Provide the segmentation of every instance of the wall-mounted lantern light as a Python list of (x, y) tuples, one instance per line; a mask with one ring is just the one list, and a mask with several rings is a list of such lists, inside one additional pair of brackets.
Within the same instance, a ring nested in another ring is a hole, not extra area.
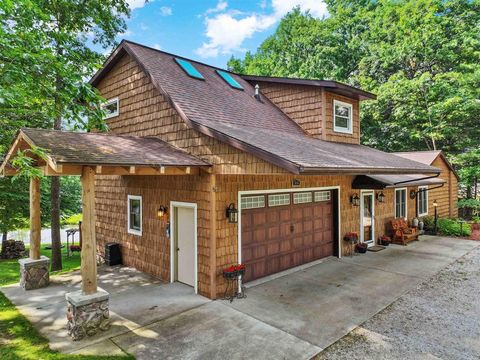
[(237, 223), (238, 221), (238, 211), (235, 207), (234, 203), (232, 203), (227, 207), (226, 212), (226, 216), (230, 224), (231, 223)]
[(355, 193), (355, 194), (350, 197), (350, 203), (354, 206), (359, 206), (360, 204), (360, 199), (358, 195), (358, 194)]
[(381, 203), (384, 203), (385, 201), (385, 193), (384, 195), (383, 191), (379, 191), (381, 192), (377, 193), (377, 201)]
[(158, 209), (157, 212), (157, 216), (160, 220), (161, 219), (168, 213), (168, 208), (165, 206), (161, 205)]

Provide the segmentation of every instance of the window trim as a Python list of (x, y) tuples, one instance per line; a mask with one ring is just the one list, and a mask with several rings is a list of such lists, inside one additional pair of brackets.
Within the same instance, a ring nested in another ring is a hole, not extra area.
[[(429, 211), (429, 205), (428, 190), (428, 186), (424, 185), (425, 186), (418, 186), (418, 189), (416, 189), (420, 191), (418, 192), (417, 196), (417, 208), (418, 216), (427, 216)], [(424, 193), (425, 194), (426, 212), (422, 213), (420, 211), (420, 199), (418, 195), (421, 193), (420, 190), (422, 189), (427, 189), (427, 191), (422, 191), (422, 193)]]
[[(143, 226), (143, 205), (142, 196), (136, 195), (128, 195), (127, 198), (127, 231), (130, 235), (131, 234), (139, 236), (142, 236)], [(130, 200), (139, 200), (140, 202), (140, 230), (133, 229), (131, 228), (130, 217)]]
[(407, 188), (397, 188), (395, 189), (394, 204), (394, 212), (395, 218), (398, 218), (396, 211), (397, 202), (397, 198), (396, 193), (399, 191), (405, 191), (405, 216), (402, 218), (407, 219), (408, 219), (408, 203)]
[(106, 114), (104, 120), (109, 119), (115, 117), (119, 115), (119, 108), (120, 106), (118, 97), (116, 97), (106, 101), (105, 104), (102, 105), (103, 110), (104, 109), (108, 106), (114, 103), (118, 104), (117, 105), (117, 107), (116, 111), (110, 114)]
[[(272, 207), (284, 206), (288, 206), (292, 205), (292, 197), (291, 193), (281, 192), (282, 193), (278, 193), (268, 194), (267, 199), (267, 205), (269, 208)], [(270, 204), (270, 198), (271, 194), (272, 196), (279, 195), (277, 196), (284, 195), (288, 195), (289, 199), (289, 200), (288, 204)]]
[[(297, 193), (292, 193), (293, 203), (294, 205), (301, 204), (307, 204), (315, 202), (313, 201), (314, 199), (313, 192), (295, 192)], [(299, 201), (301, 202), (296, 201), (296, 195), (297, 197), (305, 194), (309, 194), (310, 196), (310, 200), (308, 201)]]
[[(353, 104), (337, 100), (334, 100), (333, 105), (333, 124), (334, 132), (349, 134), (353, 134)], [(336, 105), (345, 106), (349, 108), (349, 121), (348, 126), (347, 128), (341, 127), (337, 127), (336, 123), (336, 119), (337, 117), (335, 109)]]
[[(242, 209), (248, 210), (250, 209), (254, 209), (265, 208), (266, 206), (266, 200), (264, 195), (248, 195), (246, 196), (242, 196), (240, 199)], [(263, 198), (263, 206), (252, 206), (254, 207), (245, 206), (248, 198)], [(244, 201), (245, 199), (245, 203), (244, 205)]]

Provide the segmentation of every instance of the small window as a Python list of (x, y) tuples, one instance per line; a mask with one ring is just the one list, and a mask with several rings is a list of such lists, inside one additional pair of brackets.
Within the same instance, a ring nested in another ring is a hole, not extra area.
[(273, 195), (268, 195), (268, 206), (272, 207), (275, 206), (289, 205), (290, 203), (290, 194), (271, 194)]
[(186, 74), (194, 78), (204, 80), (204, 78), (202, 75), (189, 61), (177, 58), (175, 58), (175, 60), (180, 67), (184, 70)]
[(398, 218), (402, 217), (406, 219), (407, 215), (407, 189), (403, 188), (404, 189), (395, 189), (395, 217)]
[(119, 114), (119, 100), (118, 98), (114, 98), (107, 101), (102, 107), (105, 112), (105, 119), (107, 119), (118, 116)]
[(224, 71), (218, 70), (216, 70), (217, 74), (219, 74), (225, 82), (229, 84), (232, 87), (236, 89), (243, 90), (243, 87), (228, 73)]
[(352, 128), (352, 113), (353, 109), (352, 104), (346, 103), (340, 101), (334, 100), (334, 131), (337, 132), (352, 134), (353, 133)]
[(303, 192), (301, 193), (294, 193), (293, 196), (293, 200), (294, 204), (308, 203), (312, 202), (312, 193), (310, 192)]
[(428, 186), (419, 186), (418, 189), (418, 200), (417, 198), (418, 204), (418, 216), (424, 216), (428, 215)]
[(142, 235), (142, 197), (140, 196), (128, 195), (128, 233), (136, 235)]
[(320, 192), (315, 192), (315, 198), (314, 196), (315, 202), (330, 201), (331, 197), (331, 192), (329, 191), (318, 191)]
[(261, 195), (259, 196), (250, 196), (242, 197), (241, 200), (241, 208), (242, 210), (247, 209), (261, 208), (265, 207), (265, 196)]

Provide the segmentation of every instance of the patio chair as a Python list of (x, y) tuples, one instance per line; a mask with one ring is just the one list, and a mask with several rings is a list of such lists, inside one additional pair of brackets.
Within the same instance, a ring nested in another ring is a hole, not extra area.
[(419, 234), (418, 229), (413, 227), (409, 227), (407, 223), (404, 218), (396, 218), (391, 220), (392, 236), (392, 242), (396, 244), (406, 245), (410, 242), (418, 239)]

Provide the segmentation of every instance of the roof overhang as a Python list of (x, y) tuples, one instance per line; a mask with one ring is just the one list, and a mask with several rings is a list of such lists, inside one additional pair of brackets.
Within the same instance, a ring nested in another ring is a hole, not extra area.
[(380, 189), (427, 185), (428, 186), (442, 186), (446, 181), (442, 179), (438, 178), (438, 174), (431, 176), (426, 175), (422, 176), (418, 175), (400, 175), (383, 174), (379, 175), (359, 175), (352, 181), (352, 189)]
[[(44, 176), (54, 176), (81, 175), (83, 166), (94, 167), (97, 174), (108, 175), (192, 175), (199, 174), (200, 171), (211, 172), (211, 165), (199, 159), (156, 138), (145, 138), (110, 135), (94, 133), (78, 133), (36, 129), (21, 129), (13, 142), (0, 167), (0, 176), (15, 176), (19, 171), (12, 166), (12, 161), (20, 150), (32, 159), (32, 165), (40, 170)], [(28, 151), (37, 147), (42, 150), (45, 156), (40, 157)], [(122, 144), (134, 139), (134, 149), (131, 144), (128, 149), (122, 150)], [(53, 138), (48, 138), (49, 134), (53, 134)], [(148, 152), (157, 153), (149, 156)], [(77, 142), (71, 140), (77, 138)]]
[(372, 93), (336, 81), (330, 80), (298, 79), (300, 78), (273, 77), (245, 75), (240, 75), (244, 80), (251, 82), (264, 82), (286, 84), (292, 85), (315, 86), (324, 88), (331, 92), (341, 95), (354, 98), (361, 100), (376, 99), (376, 95)]

